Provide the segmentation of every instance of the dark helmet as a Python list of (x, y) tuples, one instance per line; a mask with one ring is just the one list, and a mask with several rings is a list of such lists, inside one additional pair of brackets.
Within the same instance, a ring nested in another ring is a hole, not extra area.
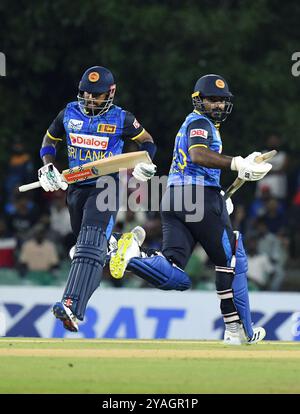
[[(194, 88), (194, 92), (192, 95), (192, 99), (194, 108), (198, 111), (212, 119), (213, 122), (221, 122), (225, 120), (232, 110), (233, 105), (231, 101), (233, 97), (232, 93), (229, 90), (228, 84), (224, 78), (218, 75), (212, 74), (208, 74), (198, 79), (196, 83)], [(202, 100), (202, 98), (208, 98), (210, 97), (218, 97), (222, 98), (225, 102), (225, 106), (223, 110), (206, 110)]]
[[(99, 66), (93, 66), (85, 71), (80, 81), (79, 86), (78, 100), (79, 106), (83, 113), (86, 115), (94, 116), (101, 115), (108, 111), (113, 103), (116, 87), (112, 73), (107, 69), (103, 67)], [(100, 105), (94, 103), (98, 96), (106, 92), (106, 98), (102, 101)], [(92, 94), (92, 98), (86, 99), (84, 97), (84, 92)]]

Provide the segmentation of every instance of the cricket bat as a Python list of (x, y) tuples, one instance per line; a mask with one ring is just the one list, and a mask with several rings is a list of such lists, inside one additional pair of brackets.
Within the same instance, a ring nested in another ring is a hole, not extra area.
[[(136, 151), (113, 156), (102, 159), (64, 170), (61, 174), (62, 178), (66, 183), (71, 184), (106, 175), (113, 173), (119, 172), (120, 169), (133, 169), (140, 162), (152, 164), (152, 161), (147, 151)], [(23, 185), (19, 187), (19, 192), (26, 192), (26, 191), (41, 187), (40, 182), (38, 181), (32, 183)]]
[[(235, 180), (228, 188), (225, 192), (225, 199), (227, 199), (231, 197), (246, 181), (242, 179), (238, 178), (235, 179)], [(260, 155), (255, 158), (255, 162), (259, 163), (270, 160), (277, 154), (277, 151), (276, 150), (272, 150), (268, 152)]]

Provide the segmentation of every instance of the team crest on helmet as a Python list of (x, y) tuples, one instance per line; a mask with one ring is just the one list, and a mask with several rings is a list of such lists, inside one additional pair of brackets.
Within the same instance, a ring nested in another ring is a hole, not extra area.
[(225, 84), (223, 80), (219, 79), (218, 78), (215, 82), (215, 83), (218, 88), (222, 88), (222, 90), (225, 86)]
[(97, 82), (99, 80), (100, 76), (98, 72), (91, 72), (88, 76), (89, 81), (93, 82)]

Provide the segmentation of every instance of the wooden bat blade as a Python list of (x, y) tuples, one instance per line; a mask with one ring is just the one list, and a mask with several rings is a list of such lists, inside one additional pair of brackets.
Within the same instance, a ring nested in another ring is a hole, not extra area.
[(69, 169), (62, 171), (63, 176), (65, 181), (69, 184), (110, 174), (118, 172), (121, 169), (131, 169), (135, 167), (138, 163), (153, 163), (147, 151), (136, 151), (105, 158), (100, 160), (88, 163)]
[[(109, 174), (116, 173), (121, 169), (132, 169), (140, 162), (151, 164), (152, 161), (147, 151), (135, 151), (105, 158), (68, 169), (65, 170), (61, 173), (63, 180), (70, 184), (87, 180)], [(22, 192), (41, 187), (40, 182), (36, 182), (20, 186), (18, 191)]]

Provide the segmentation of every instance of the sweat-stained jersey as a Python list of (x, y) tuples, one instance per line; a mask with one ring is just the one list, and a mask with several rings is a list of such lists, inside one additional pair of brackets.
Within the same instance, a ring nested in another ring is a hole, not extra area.
[[(126, 138), (133, 140), (137, 138), (144, 132), (144, 128), (138, 123), (133, 114), (115, 105), (113, 105), (109, 111), (102, 115), (93, 117), (85, 115), (80, 109), (77, 102), (70, 102), (58, 115), (47, 130), (48, 137), (54, 141), (63, 141), (62, 136), (66, 135), (66, 141), (68, 153), (69, 168), (116, 155), (121, 154), (123, 150), (124, 142)], [(89, 184), (94, 181), (89, 180), (80, 184)]]
[(194, 147), (206, 147), (213, 151), (220, 153), (222, 152), (222, 141), (218, 130), (214, 124), (206, 117), (195, 110), (187, 116), (184, 122), (179, 130), (175, 140), (175, 144), (173, 154), (173, 159), (170, 170), (168, 180), (168, 186), (172, 185), (195, 184), (203, 184), (206, 186), (220, 187), (220, 169), (207, 168), (192, 162), (189, 154), (189, 150)]

